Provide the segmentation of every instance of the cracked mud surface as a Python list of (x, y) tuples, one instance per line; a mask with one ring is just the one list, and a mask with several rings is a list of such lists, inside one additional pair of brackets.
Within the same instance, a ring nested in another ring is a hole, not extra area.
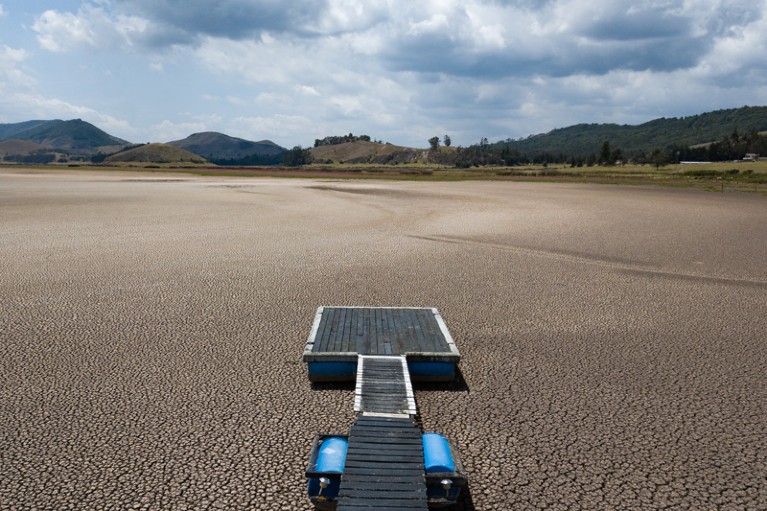
[(318, 305), (437, 306), (463, 354), (461, 365), (465, 385), (415, 387), (423, 427), (442, 432), (457, 446), (470, 479), (470, 494), (460, 509), (767, 509), (767, 198), (682, 190), (558, 184), (492, 183), (409, 183), (174, 177), (137, 179), (135, 174), (0, 171), (0, 509), (309, 509), (303, 474), (315, 432), (346, 433), (353, 420), (353, 388), (312, 390), (301, 362), (302, 350)]

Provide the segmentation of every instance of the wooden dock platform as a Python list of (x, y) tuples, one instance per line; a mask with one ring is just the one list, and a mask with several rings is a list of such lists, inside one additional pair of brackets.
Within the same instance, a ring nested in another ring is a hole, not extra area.
[(427, 510), (427, 491), (424, 470), (424, 459), (421, 432), (410, 418), (388, 418), (368, 416), (359, 416), (355, 424), (351, 427), (345, 468), (341, 478), (338, 500), (337, 511), (358, 511), (367, 509), (408, 510)]
[(354, 380), (357, 368), (357, 356), (405, 356), (414, 380), (448, 381), (453, 379), (460, 355), (454, 341), (437, 309), (432, 308), (356, 307), (319, 307), (308, 339), (304, 348), (303, 359), (308, 364), (310, 380), (315, 381)]

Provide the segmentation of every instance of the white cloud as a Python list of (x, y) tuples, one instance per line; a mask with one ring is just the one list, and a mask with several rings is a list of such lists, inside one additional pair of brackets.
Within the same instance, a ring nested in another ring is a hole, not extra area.
[(317, 21), (315, 30), (322, 34), (339, 34), (366, 31), (375, 25), (384, 21), (392, 15), (391, 9), (386, 2), (361, 2), (357, 0), (328, 0)]
[(81, 44), (93, 45), (95, 42), (94, 35), (86, 21), (71, 13), (60, 13), (56, 11), (50, 10), (43, 13), (33, 24), (33, 28), (38, 34), (38, 41), (43, 48), (55, 52), (63, 51)]
[(137, 133), (128, 121), (117, 118), (111, 115), (99, 112), (91, 108), (75, 104), (56, 98), (47, 98), (39, 94), (31, 92), (15, 92), (0, 99), (0, 105), (14, 114), (14, 118), (26, 120), (34, 118), (45, 119), (59, 118), (64, 119), (81, 118), (116, 136), (129, 139)]
[(157, 141), (168, 142), (185, 138), (193, 133), (205, 132), (210, 130), (204, 122), (196, 122), (176, 123), (169, 120), (165, 120), (152, 126), (149, 131), (153, 141)]
[(4, 120), (10, 120), (16, 115), (20, 114), (19, 101), (19, 96), (28, 92), (35, 86), (35, 80), (21, 68), (22, 64), (28, 57), (28, 52), (23, 49), (13, 48), (3, 45), (0, 49), (0, 111), (4, 112), (3, 117), (10, 115), (13, 116)]
[(311, 86), (305, 85), (301, 85), (296, 87), (297, 92), (304, 95), (309, 96), (319, 97), (321, 95), (316, 88)]
[(55, 52), (69, 51), (84, 46), (102, 49), (110, 49), (116, 47), (125, 49), (133, 46), (147, 36), (150, 26), (149, 21), (136, 16), (122, 15), (114, 16), (102, 7), (84, 3), (76, 13), (47, 10), (38, 17), (32, 27), (37, 33), (38, 42), (44, 49)]
[(284, 140), (301, 140), (316, 124), (315, 120), (299, 115), (292, 115), (274, 114), (276, 115), (251, 117), (243, 116), (232, 119), (229, 125), (229, 135), (256, 141), (270, 139), (275, 142), (285, 144)]
[(2, 4), (0, 4), (0, 17), (1, 17), (7, 14), (6, 13)]

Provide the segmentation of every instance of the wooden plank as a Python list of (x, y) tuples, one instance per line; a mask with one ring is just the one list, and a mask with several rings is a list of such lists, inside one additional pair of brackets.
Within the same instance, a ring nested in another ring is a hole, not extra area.
[(402, 440), (408, 439), (413, 440), (413, 443), (417, 445), (421, 440), (420, 435), (406, 436), (400, 434), (400, 432), (394, 431), (380, 431), (376, 432), (360, 432), (356, 435), (361, 438), (373, 438), (379, 437), (383, 439), (397, 438), (404, 439)]
[(396, 435), (403, 435), (403, 438), (408, 438), (411, 436), (415, 438), (421, 434), (417, 428), (403, 427), (393, 427), (374, 424), (362, 425), (358, 424), (354, 428), (355, 432), (363, 436), (395, 434)]
[(359, 462), (355, 461), (349, 464), (345, 464), (345, 471), (342, 477), (346, 477), (347, 473), (354, 476), (361, 475), (384, 477), (388, 475), (393, 475), (405, 477), (423, 477), (423, 468), (406, 468), (394, 466), (395, 467), (387, 467), (383, 463)]
[(341, 335), (341, 351), (346, 352), (352, 351), (349, 342), (350, 337), (352, 328), (352, 318), (354, 309), (345, 308), (345, 317), (343, 331)]
[(372, 418), (360, 417), (356, 420), (357, 425), (368, 425), (374, 423), (382, 423), (393, 426), (400, 427), (405, 427), (410, 428), (412, 424), (412, 420), (408, 419), (380, 419)]
[(386, 334), (383, 320), (385, 311), (382, 309), (375, 309), (376, 340), (376, 348), (375, 352), (370, 354), (383, 355), (384, 353), (383, 347), (385, 342)]
[(376, 509), (419, 509), (428, 510), (425, 492), (422, 497), (404, 500), (396, 499), (355, 497), (355, 498), (339, 499), (337, 510), (354, 509), (363, 509), (367, 508)]
[[(380, 495), (389, 498), (394, 498), (398, 497), (393, 492), (403, 492), (408, 496), (418, 495), (418, 493), (427, 492), (422, 482), (401, 482), (396, 484), (389, 482), (357, 482), (353, 483), (345, 481), (346, 496), (350, 497), (363, 496), (356, 492), (376, 492)], [(385, 492), (392, 492), (384, 495)]]
[[(405, 436), (405, 434), (400, 435), (394, 432), (385, 433), (381, 432), (377, 433), (369, 433), (357, 432), (356, 434), (357, 438), (364, 441), (367, 437), (374, 441), (377, 438), (381, 438), (381, 442), (389, 442), (393, 444), (408, 445), (413, 444), (417, 446), (422, 440), (420, 434), (411, 436)], [(397, 437), (401, 441), (396, 442)]]
[(409, 453), (413, 452), (413, 448), (411, 444), (394, 444), (375, 442), (371, 441), (365, 442), (360, 438), (356, 445), (360, 448), (360, 452), (377, 451), (381, 449), (386, 449), (393, 453)]
[(354, 347), (354, 351), (359, 354), (364, 351), (364, 345), (366, 341), (364, 337), (364, 311), (368, 309), (354, 309), (353, 315), (355, 328), (352, 346)]
[(343, 337), (344, 329), (346, 321), (347, 308), (337, 308), (338, 319), (335, 330), (333, 335), (334, 351), (343, 352)]
[(384, 346), (388, 339), (388, 335), (387, 326), (385, 320), (385, 315), (386, 311), (384, 309), (380, 309), (376, 311), (376, 323), (378, 331), (378, 336), (376, 346), (376, 355), (385, 355)]
[(339, 329), (342, 325), (344, 310), (336, 308), (334, 311), (335, 313), (333, 319), (332, 325), (332, 329), (330, 333), (330, 338), (329, 342), (328, 351), (337, 352), (341, 351), (341, 347), (338, 341), (339, 337)]
[(363, 327), (362, 334), (362, 341), (357, 353), (362, 354), (367, 354), (370, 350), (371, 342), (373, 342), (371, 338), (371, 322), (370, 318), (371, 314), (371, 309), (366, 308), (361, 311), (361, 319)]
[(375, 476), (358, 474), (356, 475), (347, 475), (344, 479), (344, 485), (354, 489), (359, 485), (364, 485), (368, 486), (372, 485), (387, 488), (391, 487), (392, 484), (399, 484), (409, 486), (414, 485), (416, 486), (421, 484), (421, 482), (413, 482), (413, 476), (394, 475)]
[(384, 449), (380, 449), (375, 451), (366, 451), (362, 453), (355, 451), (351, 453), (347, 453), (346, 461), (357, 461), (361, 462), (366, 461), (373, 461), (383, 463), (395, 463), (399, 464), (404, 463), (423, 463), (423, 454), (407, 454), (388, 452)]
[(397, 437), (405, 439), (413, 438), (417, 439), (420, 438), (420, 432), (410, 432), (396, 428), (390, 428), (379, 426), (372, 426), (361, 431), (358, 431), (357, 435), (364, 436), (373, 436), (378, 435), (382, 437), (387, 437), (394, 434)]
[(397, 320), (393, 310), (389, 309), (387, 312), (387, 317), (389, 333), (389, 344), (384, 346), (384, 355), (390, 355), (394, 353), (402, 354), (402, 347), (400, 344), (399, 335), (397, 331)]
[(399, 456), (412, 456), (414, 450), (412, 446), (401, 446), (397, 449), (392, 449), (392, 447), (385, 445), (369, 446), (361, 447), (358, 443), (359, 448), (354, 451), (360, 455), (379, 455), (382, 453), (386, 455)]
[(315, 342), (313, 352), (327, 352), (327, 342), (330, 330), (328, 318), (333, 313), (332, 309), (324, 309), (321, 318), (317, 334), (315, 337)]
[(388, 489), (371, 489), (367, 490), (363, 489), (346, 489), (345, 496), (352, 498), (359, 497), (366, 497), (390, 499), (404, 499), (411, 500), (426, 495), (426, 490), (425, 485), (420, 485), (420, 488), (416, 487), (403, 491)]

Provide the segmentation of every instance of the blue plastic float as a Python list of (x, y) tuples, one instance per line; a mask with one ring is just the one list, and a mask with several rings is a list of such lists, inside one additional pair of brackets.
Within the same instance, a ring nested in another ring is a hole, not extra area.
[(344, 470), (348, 444), (348, 437), (340, 435), (317, 435), (314, 440), (309, 465), (306, 472), (308, 483), (307, 491), (311, 501), (318, 510), (334, 510), (336, 506), (336, 499), (338, 495), (341, 475)]

